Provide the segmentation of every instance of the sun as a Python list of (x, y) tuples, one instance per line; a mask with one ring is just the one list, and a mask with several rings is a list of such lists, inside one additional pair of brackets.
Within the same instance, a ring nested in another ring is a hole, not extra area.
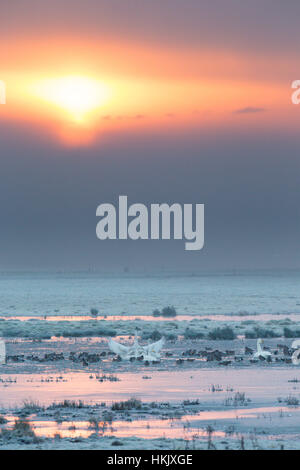
[(88, 114), (105, 104), (108, 100), (110, 96), (110, 92), (109, 87), (100, 81), (90, 78), (82, 76), (72, 76), (48, 79), (43, 80), (35, 84), (33, 90), (35, 95), (44, 101), (56, 106), (68, 113), (72, 120), (78, 122), (84, 122)]

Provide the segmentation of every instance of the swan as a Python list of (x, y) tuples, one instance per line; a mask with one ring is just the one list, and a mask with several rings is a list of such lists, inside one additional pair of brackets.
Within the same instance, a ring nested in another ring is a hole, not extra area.
[(0, 337), (0, 364), (5, 364), (6, 362), (6, 345), (4, 340)]
[(145, 361), (155, 361), (160, 360), (160, 353), (163, 346), (165, 342), (165, 338), (163, 336), (160, 340), (154, 343), (149, 344), (143, 347), (143, 356)]
[(111, 351), (118, 355), (123, 359), (127, 359), (140, 357), (142, 354), (142, 348), (139, 344), (138, 341), (137, 332), (137, 328), (135, 331), (134, 341), (132, 345), (130, 346), (126, 346), (119, 343), (115, 341), (110, 338), (108, 342), (108, 345)]
[(271, 353), (270, 352), (263, 349), (262, 346), (262, 345), (264, 341), (260, 338), (257, 341), (257, 351), (254, 355), (255, 359), (256, 358), (262, 357), (266, 359), (269, 357), (271, 357)]
[(130, 357), (130, 350), (133, 348), (126, 346), (125, 346), (115, 341), (110, 338), (108, 342), (109, 349), (113, 352), (118, 355), (123, 359), (129, 359)]
[(295, 350), (292, 355), (292, 363), (295, 365), (299, 365), (300, 363), (300, 348), (299, 348)]
[(291, 350), (292, 349), (296, 350), (300, 348), (300, 339), (296, 339), (292, 342), (291, 346)]
[(136, 330), (133, 344), (130, 346), (126, 346), (119, 343), (115, 341), (110, 338), (108, 344), (111, 351), (118, 355), (123, 359), (128, 360), (131, 358), (137, 358), (143, 356), (144, 361), (156, 361), (160, 359), (160, 351), (165, 341), (163, 337), (158, 341), (154, 343), (142, 346), (138, 343), (137, 330)]

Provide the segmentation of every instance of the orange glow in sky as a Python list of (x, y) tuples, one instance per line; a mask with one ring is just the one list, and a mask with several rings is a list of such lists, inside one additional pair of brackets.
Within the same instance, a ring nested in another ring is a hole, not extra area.
[[(85, 44), (76, 40), (62, 38), (48, 43), (46, 56), (43, 42), (35, 40), (15, 44), (10, 43), (9, 49), (0, 49), (3, 57), (2, 77), (7, 85), (7, 103), (4, 117), (34, 123), (39, 126), (43, 125), (70, 143), (88, 142), (105, 129), (131, 129), (161, 127), (166, 125), (181, 126), (209, 123), (221, 125), (234, 118), (234, 113), (240, 109), (261, 109), (268, 112), (256, 113), (255, 120), (267, 122), (274, 120), (270, 113), (276, 101), (277, 110), (283, 115), (284, 108), (290, 106), (286, 85), (267, 78), (272, 75), (271, 58), (265, 71), (259, 57), (248, 59), (218, 52), (180, 50), (170, 51), (145, 48), (133, 44), (97, 43)], [(243, 115), (243, 119), (254, 119), (251, 110)], [(2, 108), (0, 118), (4, 116)]]

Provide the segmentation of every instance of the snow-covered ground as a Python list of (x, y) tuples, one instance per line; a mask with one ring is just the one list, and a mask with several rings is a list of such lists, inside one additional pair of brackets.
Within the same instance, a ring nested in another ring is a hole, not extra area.
[[(30, 448), (57, 449), (79, 448), (88, 449), (203, 449), (212, 448), (247, 449), (300, 448), (299, 430), (300, 416), (300, 370), (289, 362), (280, 345), (290, 345), (291, 340), (282, 338), (265, 339), (265, 344), (273, 354), (273, 363), (260, 362), (253, 363), (252, 355), (245, 354), (245, 347), (255, 349), (256, 339), (214, 340), (205, 339), (191, 340), (181, 338), (166, 342), (160, 363), (147, 365), (142, 362), (116, 361), (114, 356), (108, 354), (107, 339), (102, 337), (83, 337), (35, 341), (30, 339), (11, 339), (7, 341), (8, 362), (0, 368), (0, 416), (1, 428), (0, 449)], [(209, 360), (205, 354), (215, 350), (224, 353), (222, 360)], [(118, 341), (131, 342), (129, 337), (119, 337)], [(81, 361), (80, 353), (84, 354), (88, 361)], [(127, 405), (134, 396), (133, 406)]]

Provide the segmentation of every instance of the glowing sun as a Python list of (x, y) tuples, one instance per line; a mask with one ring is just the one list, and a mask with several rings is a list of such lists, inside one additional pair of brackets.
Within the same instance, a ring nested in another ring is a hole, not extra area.
[(106, 85), (99, 81), (83, 76), (69, 76), (65, 77), (42, 80), (42, 81), (34, 85), (34, 94), (41, 99), (60, 108), (68, 113), (74, 121), (79, 122), (85, 121), (87, 114), (102, 106), (110, 97), (110, 90)]

